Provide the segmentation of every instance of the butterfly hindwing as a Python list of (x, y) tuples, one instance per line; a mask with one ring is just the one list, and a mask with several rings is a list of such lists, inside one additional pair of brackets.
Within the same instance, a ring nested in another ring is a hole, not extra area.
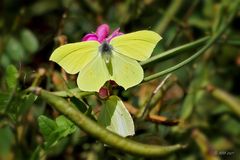
[(81, 70), (97, 56), (98, 52), (98, 48), (100, 44), (96, 41), (89, 41), (85, 42), (82, 42), (67, 44), (59, 47), (55, 50), (54, 51), (49, 59), (57, 63), (69, 73), (71, 74), (75, 74), (79, 72)]
[(108, 70), (104, 60), (100, 54), (98, 54), (93, 60), (82, 69), (79, 74), (77, 79), (77, 83), (80, 89), (86, 91), (99, 91), (99, 90), (104, 84), (104, 83), (110, 79), (109, 71)]
[(150, 57), (152, 52), (158, 41), (162, 39), (160, 35), (152, 31), (144, 30), (135, 32), (127, 34), (126, 34), (113, 38), (110, 42), (113, 48), (113, 50), (128, 57), (132, 58), (139, 61), (143, 61)]
[(123, 89), (127, 89), (135, 85), (139, 84), (142, 80), (144, 75), (143, 70), (139, 63), (135, 60), (128, 57), (115, 52), (113, 52), (112, 59), (113, 71), (112, 80), (113, 80), (119, 85), (123, 87), (125, 88)]

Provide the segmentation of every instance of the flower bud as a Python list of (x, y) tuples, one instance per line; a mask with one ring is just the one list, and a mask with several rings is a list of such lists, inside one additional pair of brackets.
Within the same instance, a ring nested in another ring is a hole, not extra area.
[(109, 89), (106, 87), (101, 87), (98, 93), (98, 95), (101, 99), (105, 99), (109, 97), (110, 95)]

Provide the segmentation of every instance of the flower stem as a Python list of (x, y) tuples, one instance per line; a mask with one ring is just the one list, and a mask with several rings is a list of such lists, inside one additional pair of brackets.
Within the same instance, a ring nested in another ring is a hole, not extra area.
[(185, 51), (188, 51), (197, 47), (205, 43), (209, 38), (208, 36), (207, 36), (190, 43), (174, 48), (161, 53), (162, 54), (158, 54), (152, 57), (145, 61), (140, 62), (140, 63), (144, 68), (148, 66), (152, 66), (150, 65), (163, 61), (180, 54), (181, 53), (185, 53)]
[(81, 91), (78, 87), (76, 88), (70, 89), (66, 91), (59, 91), (51, 92), (52, 94), (57, 96), (64, 97), (72, 97), (74, 95), (76, 97), (81, 98), (87, 96), (93, 95), (96, 93), (94, 92), (89, 92)]

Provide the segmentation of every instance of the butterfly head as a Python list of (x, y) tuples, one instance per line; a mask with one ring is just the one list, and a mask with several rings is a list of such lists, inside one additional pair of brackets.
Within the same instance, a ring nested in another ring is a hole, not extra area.
[(105, 53), (109, 53), (110, 55), (112, 48), (112, 46), (107, 42), (105, 41), (100, 45), (99, 49), (100, 53), (103, 53), (101, 54)]

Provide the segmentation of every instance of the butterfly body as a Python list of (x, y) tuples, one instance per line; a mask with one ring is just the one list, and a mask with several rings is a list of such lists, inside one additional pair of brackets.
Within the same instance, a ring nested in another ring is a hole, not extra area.
[(111, 59), (112, 51), (112, 47), (109, 43), (108, 45), (108, 42), (104, 41), (100, 46), (99, 48), (99, 52), (102, 56), (104, 59), (107, 65), (108, 64), (109, 64)]

